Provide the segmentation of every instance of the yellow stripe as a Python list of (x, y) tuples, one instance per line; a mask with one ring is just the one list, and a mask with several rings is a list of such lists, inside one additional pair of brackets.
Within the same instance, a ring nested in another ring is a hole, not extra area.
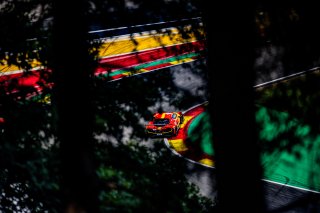
[(184, 128), (184, 127), (188, 121), (192, 119), (194, 117), (192, 116), (184, 116), (184, 120), (180, 127), (180, 128)]
[(176, 65), (174, 64), (179, 64), (193, 61), (195, 60), (191, 58), (185, 58), (187, 59), (183, 59), (175, 61), (170, 62), (170, 63)]
[(202, 159), (198, 162), (203, 164), (205, 165), (212, 166), (214, 166), (214, 161), (206, 158)]
[(166, 113), (162, 113), (161, 118), (165, 118)]
[(181, 139), (176, 139), (174, 140), (168, 140), (170, 145), (171, 145), (174, 150), (178, 152), (187, 151), (188, 149), (183, 142), (183, 140)]
[(149, 49), (160, 47), (162, 47), (183, 43), (192, 42), (197, 40), (197, 38), (194, 33), (187, 36), (186, 37), (180, 34), (176, 34), (174, 35), (152, 35), (145, 37), (129, 38), (126, 40), (115, 40), (111, 42), (107, 42), (103, 44), (99, 47), (99, 50), (98, 57), (104, 57), (121, 54), (139, 51)]
[(148, 72), (150, 70), (142, 69), (138, 69), (140, 70), (130, 71), (130, 75), (132, 75), (140, 73)]
[[(6, 72), (18, 70), (22, 69), (22, 68), (15, 65), (8, 65), (8, 62), (5, 60), (1, 60), (0, 63), (0, 73), (2, 72)], [(32, 69), (33, 68), (41, 66), (41, 63), (37, 60), (34, 59), (29, 62), (29, 63)]]

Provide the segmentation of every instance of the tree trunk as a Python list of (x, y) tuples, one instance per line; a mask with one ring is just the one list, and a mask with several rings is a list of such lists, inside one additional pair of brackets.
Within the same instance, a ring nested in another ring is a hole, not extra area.
[(255, 213), (264, 211), (261, 181), (261, 168), (255, 126), (255, 116), (253, 86), (253, 78), (254, 46), (255, 40), (254, 33), (254, 6), (253, 2), (228, 1), (224, 2), (220, 1), (219, 5), (207, 6), (205, 13), (205, 21), (208, 33), (208, 68), (210, 96), (209, 102), (216, 161), (216, 165), (218, 193), (218, 208), (219, 212), (232, 212), (236, 209), (237, 212)]
[(67, 212), (98, 212), (97, 180), (95, 167), (93, 157), (93, 136), (92, 132), (93, 116), (93, 111), (90, 96), (91, 88), (92, 70), (88, 50), (87, 32), (88, 32), (85, 15), (87, 9), (86, 0), (77, 0), (66, 2), (62, 0), (56, 0), (54, 4), (53, 58), (54, 88), (53, 104), (56, 104), (58, 122), (57, 123), (58, 135), (61, 146), (62, 174), (62, 192), (64, 196), (65, 208)]

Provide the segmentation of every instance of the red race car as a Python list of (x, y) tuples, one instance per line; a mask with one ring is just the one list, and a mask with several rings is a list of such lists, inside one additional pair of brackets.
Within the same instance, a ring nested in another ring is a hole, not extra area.
[(155, 113), (153, 116), (153, 120), (148, 122), (148, 123), (145, 127), (146, 134), (151, 137), (171, 137), (177, 135), (181, 125), (183, 122), (183, 116), (182, 112), (165, 112), (163, 113)]

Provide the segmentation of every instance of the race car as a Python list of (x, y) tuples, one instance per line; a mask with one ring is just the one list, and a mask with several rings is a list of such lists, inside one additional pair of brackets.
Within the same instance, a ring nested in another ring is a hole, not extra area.
[(184, 119), (182, 112), (164, 112), (162, 113), (155, 113), (152, 120), (148, 122), (148, 123), (145, 127), (145, 131), (148, 136), (153, 137), (170, 137), (175, 136), (177, 135), (182, 123), (183, 123), (183, 117)]

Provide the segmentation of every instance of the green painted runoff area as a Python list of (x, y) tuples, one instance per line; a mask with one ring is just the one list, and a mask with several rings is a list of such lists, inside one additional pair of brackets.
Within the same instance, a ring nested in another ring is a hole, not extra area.
[[(259, 138), (259, 142), (261, 146), (261, 164), (264, 171), (264, 175), (263, 179), (304, 189), (320, 192), (320, 118), (320, 106), (320, 81), (319, 75), (315, 73), (310, 76), (297, 78), (265, 88), (261, 89), (258, 93), (256, 104), (256, 121)], [(212, 135), (210, 125), (208, 112), (203, 112), (193, 120), (188, 129), (188, 139), (193, 144), (198, 143), (204, 153), (213, 156), (214, 152), (212, 144)]]

